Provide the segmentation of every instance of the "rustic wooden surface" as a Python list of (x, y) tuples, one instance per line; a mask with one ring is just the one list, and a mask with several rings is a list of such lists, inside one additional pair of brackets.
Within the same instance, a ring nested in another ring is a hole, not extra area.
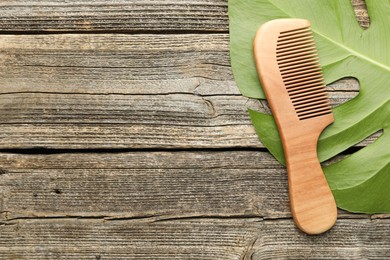
[[(386, 259), (390, 257), (390, 220), (387, 215), (364, 215), (339, 212), (339, 219), (332, 231), (320, 236), (308, 236), (295, 229), (289, 210), (286, 172), (258, 141), (246, 111), (247, 107), (267, 111), (266, 103), (242, 97), (235, 84), (230, 67), (227, 4), (226, 0), (135, 1), (113, 0), (87, 1), (82, 0), (22, 1), (11, 0), (0, 2), (0, 259), (273, 259), (277, 258)], [(358, 95), (358, 83), (350, 78), (329, 86), (333, 107)], [(363, 26), (370, 25), (363, 2), (354, 0), (358, 19)], [(377, 134), (356, 145), (352, 150), (365, 146), (376, 139)]]

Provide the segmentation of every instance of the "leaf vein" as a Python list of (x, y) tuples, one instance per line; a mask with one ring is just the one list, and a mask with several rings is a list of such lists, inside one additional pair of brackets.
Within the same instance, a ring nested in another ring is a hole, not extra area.
[[(336, 41), (325, 35), (321, 33), (317, 30), (314, 29), (316, 28), (312, 28), (312, 31), (330, 42), (339, 47), (349, 52), (356, 57), (360, 58), (369, 62), (389, 72), (390, 72), (390, 67), (386, 65), (376, 61), (373, 59), (364, 55), (345, 45)], [(271, 4), (282, 12), (287, 16), (291, 18), (295, 18), (294, 17), (284, 10), (278, 6), (272, 1), (270, 1)]]

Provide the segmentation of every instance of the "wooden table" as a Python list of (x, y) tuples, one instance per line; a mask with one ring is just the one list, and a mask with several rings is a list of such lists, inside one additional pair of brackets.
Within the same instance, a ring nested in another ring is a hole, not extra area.
[[(308, 236), (295, 229), (288, 207), (286, 171), (273, 158), (258, 140), (247, 113), (247, 108), (266, 109), (264, 103), (240, 96), (230, 69), (227, 0), (155, 0), (78, 0), (70, 1), (9, 0), (0, 2), (0, 245), (0, 259), (236, 259), (321, 258), (390, 259), (390, 219), (385, 215), (355, 215), (340, 211), (337, 226), (322, 236)], [(358, 93), (358, 83), (350, 78), (329, 86), (332, 104), (336, 105), (352, 98)], [(368, 21), (361, 1), (354, 1), (362, 24), (368, 26)], [(373, 141), (378, 134), (357, 145), (352, 152)]]

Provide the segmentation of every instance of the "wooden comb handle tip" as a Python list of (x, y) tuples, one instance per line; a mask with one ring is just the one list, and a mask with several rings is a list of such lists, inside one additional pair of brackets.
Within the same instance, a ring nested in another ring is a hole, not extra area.
[[(332, 193), (322, 170), (317, 154), (317, 141), (320, 130), (313, 131), (313, 128), (305, 128), (312, 131), (308, 130), (302, 135), (291, 136), (284, 140), (284, 147), (286, 158), (287, 168), (289, 179), (289, 190), (291, 211), (296, 225), (303, 231), (308, 234), (320, 234), (330, 229), (335, 223), (337, 219), (337, 207)], [(331, 118), (330, 114), (324, 118)], [(305, 132), (302, 128), (301, 132)]]

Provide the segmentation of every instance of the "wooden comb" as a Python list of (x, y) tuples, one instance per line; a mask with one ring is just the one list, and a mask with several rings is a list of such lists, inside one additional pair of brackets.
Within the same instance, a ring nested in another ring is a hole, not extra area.
[(291, 211), (296, 225), (303, 231), (309, 234), (318, 234), (327, 231), (335, 224), (337, 217), (337, 209), (335, 201), (321, 168), (317, 154), (317, 144), (319, 136), (325, 127), (334, 121), (332, 112), (326, 92), (322, 73), (313, 36), (310, 27), (310, 22), (302, 19), (277, 19), (266, 23), (257, 31), (254, 42), (254, 48), (255, 60), (259, 76), (277, 125), (282, 142), (287, 165)]

